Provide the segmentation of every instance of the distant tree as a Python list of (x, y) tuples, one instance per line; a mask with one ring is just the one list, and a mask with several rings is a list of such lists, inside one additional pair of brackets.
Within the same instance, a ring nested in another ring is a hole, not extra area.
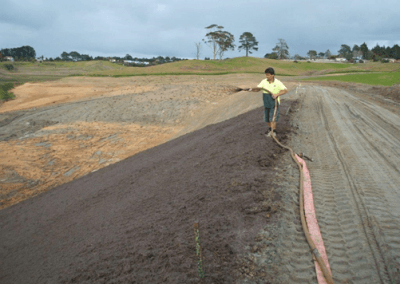
[(81, 56), (77, 51), (73, 51), (69, 53), (69, 56), (75, 61), (81, 60)]
[(201, 42), (197, 42), (199, 43), (195, 43), (196, 47), (196, 59), (199, 60), (201, 52)]
[(338, 51), (339, 55), (340, 55), (347, 59), (348, 60), (352, 59), (352, 54), (350, 46), (346, 45), (347, 44), (342, 44), (340, 50)]
[(246, 56), (247, 58), (249, 53), (252, 54), (252, 50), (258, 51), (258, 43), (252, 33), (248, 32), (245, 32), (240, 36), (239, 41), (241, 44), (238, 48), (239, 52), (242, 50), (246, 50)]
[(21, 60), (19, 61), (26, 60), (34, 60), (36, 57), (36, 53), (34, 49), (30, 46), (21, 46), (23, 47), (13, 48), (9, 48), (1, 49), (2, 54), (4, 57), (9, 56), (13, 57), (15, 61), (16, 60)]
[(325, 52), (325, 57), (329, 59), (332, 55), (329, 49)]
[(165, 58), (164, 60), (163, 56), (158, 56), (156, 61), (158, 64), (162, 64), (165, 63)]
[(393, 51), (393, 57), (396, 59), (400, 59), (400, 46), (397, 44), (396, 44), (392, 47)]
[(64, 51), (63, 53), (62, 51), (61, 58), (62, 60), (66, 61), (70, 60), (69, 53), (68, 53)]
[(385, 57), (388, 58), (393, 58), (392, 54), (392, 50), (389, 46), (387, 47), (386, 48), (384, 52)]
[(273, 53), (268, 53), (264, 55), (264, 58), (273, 59), (278, 59), (279, 57), (277, 53), (275, 52), (271, 52)]
[(371, 59), (374, 61), (379, 61), (383, 58), (387, 57), (386, 54), (386, 50), (384, 46), (382, 47), (381, 48), (377, 42), (377, 45), (373, 48), (371, 49), (372, 53)]
[(311, 60), (316, 58), (317, 54), (317, 51), (313, 50), (309, 50), (307, 54)]
[(325, 57), (325, 53), (323, 52), (319, 52), (318, 55), (319, 58), (324, 58)]
[(353, 57), (356, 57), (354, 58), (362, 56), (362, 52), (360, 46), (359, 46), (355, 44), (352, 49), (352, 53)]
[(362, 52), (362, 56), (364, 60), (365, 58), (366, 60), (370, 59), (370, 54), (367, 44), (364, 42), (362, 45), (361, 43), (360, 50)]
[(124, 58), (126, 60), (133, 60), (132, 56), (128, 54), (126, 54)]
[(218, 40), (218, 45), (220, 46), (218, 54), (219, 54), (220, 60), (222, 60), (223, 56), (224, 53), (229, 50), (234, 50), (236, 45), (232, 42), (234, 42), (234, 36), (230, 33), (226, 31), (224, 31), (221, 35)]
[(301, 60), (305, 58), (299, 55), (300, 54), (295, 54), (294, 57), (295, 60)]
[(289, 48), (285, 40), (283, 39), (279, 39), (279, 41), (276, 46), (277, 47), (273, 48), (273, 51), (277, 53), (279, 59), (289, 58), (289, 52), (288, 50)]
[(382, 57), (379, 55), (375, 53), (372, 53), (371, 59), (375, 62), (382, 60)]
[(205, 28), (210, 30), (213, 29), (217, 29), (217, 31), (215, 31), (215, 30), (208, 33), (206, 35), (207, 40), (203, 39), (204, 44), (205, 43), (212, 49), (214, 61), (217, 55), (219, 46), (217, 42), (218, 36), (219, 36), (219, 32), (221, 32), (224, 27), (223, 26), (219, 26), (215, 24), (214, 24), (207, 27)]
[(209, 30), (215, 29), (206, 34), (206, 36), (207, 40), (203, 39), (203, 42), (207, 44), (212, 50), (213, 51), (214, 61), (216, 57), (218, 55), (219, 55), (221, 60), (222, 59), (224, 52), (230, 49), (234, 50), (235, 45), (233, 44), (234, 40), (234, 36), (231, 33), (221, 30), (225, 27), (214, 24), (207, 27), (205, 28)]
[(81, 54), (81, 60), (85, 61), (89, 61), (94, 59), (90, 56), (86, 54)]

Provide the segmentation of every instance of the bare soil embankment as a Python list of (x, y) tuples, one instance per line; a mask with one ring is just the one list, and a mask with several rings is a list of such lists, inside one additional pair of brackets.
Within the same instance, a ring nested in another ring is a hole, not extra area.
[[(273, 280), (280, 264), (277, 248), (274, 244), (279, 238), (279, 227), (277, 215), (282, 205), (282, 187), (276, 184), (280, 156), (285, 152), (263, 134), (266, 129), (262, 107), (221, 123), (211, 125), (140, 153), (83, 177), (57, 187), (52, 190), (0, 211), (1, 242), (0, 253), (6, 262), (2, 263), (0, 277), (1, 283), (35, 283), (39, 282), (58, 283), (199, 283), (193, 225), (195, 221), (200, 223), (200, 238), (204, 257), (205, 283), (232, 283), (256, 279)], [(292, 100), (285, 100), (281, 107), (280, 131), (277, 137), (285, 143), (290, 132), (289, 117), (286, 113)], [(261, 265), (255, 263), (254, 253), (262, 249), (265, 262)]]
[(0, 193), (0, 208), (4, 208), (96, 170), (124, 159), (137, 153), (194, 130), (199, 129), (209, 124), (222, 121), (260, 106), (263, 102), (257, 93), (236, 93), (237, 87), (253, 87), (263, 78), (257, 75), (238, 75), (221, 76), (166, 76), (115, 78), (66, 78), (60, 81), (22, 85), (13, 90), (17, 98), (0, 106), (0, 182), (2, 189)]

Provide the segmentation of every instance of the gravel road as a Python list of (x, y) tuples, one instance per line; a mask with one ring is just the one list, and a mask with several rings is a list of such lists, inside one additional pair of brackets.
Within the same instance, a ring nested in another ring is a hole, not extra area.
[[(342, 89), (317, 86), (304, 86), (298, 88), (302, 103), (296, 119), (299, 127), (298, 134), (292, 138), (293, 149), (309, 154), (315, 161), (307, 163), (311, 174), (317, 216), (326, 248), (334, 279), (338, 283), (400, 283), (400, 169), (399, 165), (400, 155), (400, 131), (399, 104), (385, 100), (374, 99), (348, 92)], [(300, 224), (284, 218), (286, 224), (282, 249), (283, 261), (286, 265), (287, 273), (281, 273), (282, 283), (316, 283), (315, 273), (312, 269), (311, 255), (305, 249), (304, 239)]]

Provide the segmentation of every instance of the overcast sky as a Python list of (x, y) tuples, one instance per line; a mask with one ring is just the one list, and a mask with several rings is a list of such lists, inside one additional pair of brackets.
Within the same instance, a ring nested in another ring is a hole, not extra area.
[[(365, 42), (371, 50), (376, 44), (388, 46), (400, 43), (400, 1), (396, 0), (347, 0), (331, 1), (311, 0), (307, 1), (291, 0), (262, 1), (250, 0), (201, 0), (195, 1), (185, 0), (121, 0), (117, 1), (91, 0), (2, 0), (0, 6), (0, 48), (11, 48), (26, 45), (32, 46), (36, 51), (37, 56), (57, 57), (64, 51), (69, 52), (73, 51), (94, 56), (124, 56), (128, 54), (134, 57), (173, 56), (184, 58), (196, 58), (196, 42), (201, 42), (207, 32), (205, 27), (214, 24), (223, 25), (224, 29), (235, 36), (235, 44), (240, 45), (238, 41), (242, 32), (252, 32), (259, 43), (259, 50), (251, 55), (262, 58), (266, 53), (270, 53), (280, 37), (288, 43), (290, 55), (298, 54), (305, 56), (309, 49), (324, 52), (328, 49), (335, 55), (343, 43), (351, 46)], [(224, 57), (232, 57), (245, 56), (245, 51), (234, 50), (226, 53)], [(200, 58), (212, 57), (211, 49), (203, 44)]]

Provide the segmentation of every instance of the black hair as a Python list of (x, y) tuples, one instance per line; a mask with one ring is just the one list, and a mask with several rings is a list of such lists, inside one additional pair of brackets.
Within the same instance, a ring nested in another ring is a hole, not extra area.
[(266, 73), (273, 75), (275, 75), (275, 72), (273, 68), (271, 67), (270, 67), (266, 69), (265, 72)]

